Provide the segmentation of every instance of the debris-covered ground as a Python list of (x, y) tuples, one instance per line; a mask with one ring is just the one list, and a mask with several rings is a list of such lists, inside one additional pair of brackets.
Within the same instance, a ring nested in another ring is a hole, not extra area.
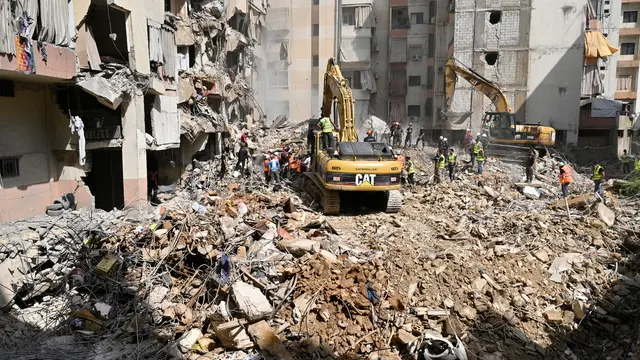
[[(181, 184), (159, 197), (165, 200), (143, 219), (130, 220), (126, 211), (68, 211), (59, 217), (40, 217), (2, 226), (0, 234), (0, 304), (6, 308), (0, 327), (0, 358), (27, 359), (264, 359), (400, 359), (428, 358), (450, 347), (460, 359), (615, 359), (637, 357), (638, 292), (640, 277), (634, 251), (640, 249), (640, 199), (616, 197), (614, 185), (603, 203), (592, 194), (589, 178), (577, 173), (569, 202), (559, 201), (555, 160), (542, 158), (538, 164), (537, 179), (533, 184), (522, 184), (523, 169), (516, 165), (490, 160), (482, 177), (461, 169), (458, 181), (432, 185), (431, 149), (407, 151), (419, 160), (418, 186), (404, 187), (404, 207), (400, 213), (391, 215), (353, 207), (339, 216), (321, 216), (307, 195), (294, 191), (292, 183), (276, 187), (263, 185), (260, 160), (249, 178), (230, 171), (220, 180), (216, 163), (204, 163), (184, 175)], [(264, 150), (275, 144), (258, 144)]]

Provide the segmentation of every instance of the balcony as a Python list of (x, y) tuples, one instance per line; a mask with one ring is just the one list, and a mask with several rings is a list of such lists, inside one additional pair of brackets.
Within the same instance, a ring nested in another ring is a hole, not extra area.
[[(619, 28), (619, 35), (622, 36), (636, 36), (640, 35), (640, 27), (636, 27), (638, 26), (634, 27), (623, 27)], [(640, 3), (640, 0), (638, 0), (638, 3)]]
[(621, 2), (624, 4), (636, 3), (640, 3), (640, 0), (622, 0)]

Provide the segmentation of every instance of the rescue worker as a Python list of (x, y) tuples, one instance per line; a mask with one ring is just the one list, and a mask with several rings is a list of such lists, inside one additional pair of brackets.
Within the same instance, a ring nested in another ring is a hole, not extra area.
[(404, 145), (405, 148), (410, 147), (412, 143), (412, 134), (413, 130), (412, 123), (409, 123), (409, 125), (406, 131), (406, 135)]
[(422, 142), (422, 148), (424, 148), (424, 146), (426, 138), (426, 128), (425, 130), (424, 127), (420, 129), (418, 139), (417, 137), (416, 146), (417, 148), (418, 144), (418, 143)]
[(327, 148), (331, 147), (332, 143), (334, 126), (331, 120), (327, 117), (322, 117), (319, 121), (317, 125), (321, 132), (321, 145), (323, 150), (327, 149)]
[(295, 175), (297, 171), (298, 167), (298, 161), (299, 161), (296, 157), (296, 156), (291, 155), (289, 158), (287, 166), (287, 178), (292, 179)]
[[(480, 150), (484, 150), (483, 148), (483, 144), (480, 139), (480, 134), (478, 134), (475, 141), (471, 155), (471, 163), (472, 167), (473, 167), (476, 160), (480, 151)], [(483, 157), (483, 162), (484, 160), (484, 156)], [(483, 154), (484, 155), (484, 151)]]
[(534, 169), (537, 159), (537, 152), (535, 149), (531, 148), (529, 151), (526, 161), (525, 167), (526, 177), (526, 182), (530, 184), (533, 180), (534, 174)]
[(241, 143), (245, 143), (246, 144), (248, 137), (248, 130), (246, 129), (244, 129), (242, 134), (240, 138), (241, 142)]
[(452, 149), (449, 149), (448, 161), (447, 163), (450, 181), (454, 181), (455, 177), (455, 169), (457, 165), (457, 154), (455, 154), (454, 148), (450, 148)]
[(246, 142), (241, 142), (239, 152), (238, 150), (237, 158), (238, 156), (237, 162), (235, 166), (235, 170), (237, 171), (239, 170), (243, 175), (248, 168), (247, 163), (249, 160), (249, 153), (248, 146)]
[(411, 185), (415, 184), (415, 173), (416, 171), (415, 166), (410, 156), (406, 156), (406, 166), (405, 166), (408, 176), (408, 181)]
[(444, 171), (446, 160), (443, 152), (439, 150), (438, 152), (437, 159), (435, 165), (435, 179), (436, 183), (441, 183), (444, 175)]
[(488, 147), (488, 138), (486, 134), (484, 132), (481, 136), (481, 140), (483, 147), (483, 149)]
[(399, 148), (402, 142), (403, 131), (398, 122), (398, 128), (395, 134), (394, 142), (394, 146)]
[(442, 152), (444, 156), (448, 155), (450, 146), (447, 138), (443, 138), (442, 147)]
[(568, 187), (573, 181), (572, 176), (573, 172), (572, 168), (563, 161), (559, 162), (560, 171), (559, 175), (559, 179), (561, 186), (563, 199), (568, 197)]
[(291, 156), (289, 152), (291, 148), (285, 147), (283, 147), (280, 153), (279, 163), (281, 168), (280, 172), (284, 178), (288, 178), (288, 168), (289, 160)]
[(596, 193), (602, 195), (602, 191), (601, 184), (604, 179), (605, 175), (605, 172), (604, 167), (597, 163), (594, 168), (592, 179), (594, 182), (594, 193)]
[(371, 129), (370, 128), (367, 132), (367, 136), (362, 140), (365, 142), (375, 142), (376, 140), (374, 136), (373, 135), (373, 130)]
[(629, 155), (626, 149), (624, 149), (623, 152), (622, 156), (620, 158), (621, 164), (621, 168), (623, 175), (627, 175), (627, 174), (631, 173), (633, 164), (633, 156)]
[(279, 175), (280, 167), (280, 163), (278, 157), (274, 154), (269, 162), (269, 169), (271, 178), (273, 178), (276, 184), (280, 184), (280, 173)]
[(393, 144), (395, 139), (397, 128), (396, 129), (396, 124), (397, 123), (393, 122), (392, 123), (389, 130), (389, 138), (388, 142), (389, 144)]
[(268, 152), (265, 158), (264, 163), (264, 169), (265, 183), (268, 184), (270, 180), (270, 168), (269, 163), (271, 158), (273, 154), (270, 152)]
[(440, 136), (438, 142), (438, 148), (439, 150), (442, 149), (442, 146), (444, 138), (443, 136)]
[(470, 146), (469, 145), (473, 139), (473, 135), (470, 129), (467, 128), (466, 131), (464, 141), (464, 146), (466, 147)]
[(478, 165), (477, 172), (478, 175), (482, 175), (483, 171), (483, 167), (485, 159), (484, 153), (484, 149), (482, 148), (480, 148), (476, 156), (476, 160)]

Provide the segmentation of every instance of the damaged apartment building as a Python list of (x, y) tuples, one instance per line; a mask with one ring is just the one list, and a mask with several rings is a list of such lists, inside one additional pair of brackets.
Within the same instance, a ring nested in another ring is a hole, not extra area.
[(249, 128), (264, 116), (252, 87), (259, 82), (257, 68), (263, 63), (259, 52), (266, 11), (249, 0), (147, 0), (0, 0), (0, 112), (0, 123), (0, 223), (45, 213), (46, 206), (67, 193), (74, 193), (77, 206), (107, 209), (128, 207), (138, 208), (146, 205), (148, 181), (152, 178), (160, 184), (174, 183), (196, 155), (210, 159), (224, 149), (223, 141), (234, 136), (243, 128)]

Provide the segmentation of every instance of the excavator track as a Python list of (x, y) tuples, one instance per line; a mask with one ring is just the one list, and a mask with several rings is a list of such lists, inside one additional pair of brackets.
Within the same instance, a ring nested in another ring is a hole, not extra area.
[(386, 192), (387, 198), (387, 200), (385, 212), (388, 213), (396, 213), (400, 211), (401, 210), (403, 197), (399, 190), (391, 190)]
[(307, 192), (314, 197), (314, 199), (320, 203), (324, 214), (327, 215), (334, 215), (339, 213), (340, 209), (340, 199), (339, 192), (326, 189), (319, 181), (315, 173), (308, 172), (304, 174), (305, 176), (304, 187)]
[[(503, 159), (509, 162), (524, 165), (528, 157), (530, 147), (524, 146), (519, 146), (491, 143), (485, 151), (487, 157), (494, 157)], [(543, 157), (546, 155), (546, 151), (537, 150), (539, 154), (539, 157)]]

